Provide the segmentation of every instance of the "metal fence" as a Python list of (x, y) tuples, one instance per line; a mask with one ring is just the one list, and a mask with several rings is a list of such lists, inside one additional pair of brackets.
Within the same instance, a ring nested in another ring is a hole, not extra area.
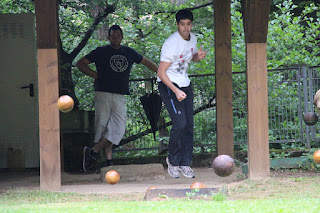
[[(268, 97), (269, 119), (269, 139), (270, 143), (295, 143), (299, 142), (304, 144), (310, 148), (310, 142), (319, 139), (320, 135), (315, 133), (320, 129), (317, 125), (312, 127), (306, 126), (303, 121), (303, 112), (314, 111), (313, 104), (313, 96), (320, 86), (320, 66), (311, 67), (301, 66), (302, 67), (268, 70)], [(150, 125), (139, 99), (139, 98), (147, 93), (157, 92), (156, 78), (148, 79), (136, 79), (130, 81), (131, 96), (127, 96), (127, 110), (128, 116), (126, 133), (119, 147), (114, 152), (130, 153), (130, 151), (145, 150), (154, 150), (157, 152), (165, 149), (168, 143), (169, 133), (171, 125), (169, 116), (163, 104), (160, 118), (158, 124), (158, 128), (155, 141), (150, 130)], [(211, 151), (215, 149), (216, 145), (216, 125), (215, 90), (215, 74), (208, 74), (206, 75), (190, 75), (194, 91), (194, 149), (198, 151)], [(247, 144), (247, 119), (246, 72), (240, 72), (238, 73), (233, 73), (233, 105), (234, 127), (234, 145)]]
[[(307, 98), (304, 99), (304, 102), (307, 103), (304, 108), (304, 112), (310, 111), (314, 111), (313, 100), (314, 95), (320, 88), (320, 66), (313, 66), (308, 68), (303, 66), (303, 70), (308, 73), (307, 74), (308, 84), (306, 85), (308, 94)], [(306, 144), (308, 148), (310, 147), (310, 143), (313, 141), (317, 141), (319, 146), (320, 136), (320, 129), (319, 125), (316, 125), (311, 127), (307, 126), (305, 131), (306, 137)]]

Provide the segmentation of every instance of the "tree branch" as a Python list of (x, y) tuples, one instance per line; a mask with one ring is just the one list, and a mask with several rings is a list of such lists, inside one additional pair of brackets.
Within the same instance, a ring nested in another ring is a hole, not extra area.
[(90, 38), (100, 22), (111, 13), (115, 12), (115, 5), (110, 5), (108, 3), (106, 7), (101, 14), (99, 11), (99, 14), (95, 17), (94, 21), (90, 27), (85, 34), (83, 38), (76, 48), (70, 53), (70, 57), (72, 58), (72, 61), (79, 53), (87, 43)]
[[(17, 1), (13, 1), (13, 4), (18, 5), (16, 6), (22, 8), (30, 13), (34, 14), (36, 13), (25, 6), (23, 4), (26, 2)], [(34, 5), (34, 0), (30, 0), (30, 3), (31, 1)]]
[[(213, 4), (214, 3), (213, 1), (211, 2), (197, 6), (188, 8), (184, 8), (184, 9), (191, 10), (195, 10), (201, 8), (206, 7)], [(179, 10), (176, 10), (172, 11), (159, 11), (154, 13), (154, 15), (157, 15), (163, 13), (168, 13), (172, 14), (177, 12)]]
[(60, 54), (60, 60), (63, 61), (68, 61), (69, 63), (69, 54), (64, 50), (60, 34), (59, 32), (58, 38), (58, 42)]
[[(145, 34), (143, 34), (143, 36), (137, 38), (132, 40), (134, 43), (138, 42), (136, 41), (142, 38), (145, 38), (149, 36), (152, 32), (156, 30), (159, 26), (154, 26), (153, 28), (149, 30), (150, 31)], [(173, 14), (171, 14), (167, 15), (164, 19), (166, 19), (171, 18), (169, 17)]]

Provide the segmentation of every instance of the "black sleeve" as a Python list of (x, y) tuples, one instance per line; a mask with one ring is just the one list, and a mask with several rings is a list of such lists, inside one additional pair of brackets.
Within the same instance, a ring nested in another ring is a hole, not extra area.
[(96, 59), (98, 54), (97, 51), (98, 53), (98, 48), (92, 51), (84, 57), (87, 59), (92, 63), (96, 62)]
[(143, 56), (134, 50), (135, 49), (130, 48), (131, 50), (131, 55), (133, 58), (134, 62), (138, 64), (141, 63), (141, 62), (143, 58)]

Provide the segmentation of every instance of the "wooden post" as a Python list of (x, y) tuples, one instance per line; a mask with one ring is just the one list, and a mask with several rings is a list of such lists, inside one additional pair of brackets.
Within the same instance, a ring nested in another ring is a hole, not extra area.
[(59, 74), (58, 39), (58, 17), (57, 0), (46, 1), (40, 0), (35, 0), (36, 21), (37, 35), (38, 72), (39, 110), (39, 125), (40, 147), (40, 190), (61, 191), (61, 170), (60, 147), (60, 124), (59, 111), (57, 107), (57, 102), (59, 95)]
[(256, 179), (269, 177), (270, 173), (269, 145), (268, 120), (268, 101), (267, 78), (267, 47), (266, 43), (249, 43), (247, 46), (247, 95), (248, 117), (248, 163), (249, 169), (248, 173), (250, 179)]
[(250, 179), (256, 179), (265, 178), (270, 176), (269, 140), (268, 115), (268, 98), (267, 75), (267, 41), (268, 25), (270, 9), (270, 0), (242, 0), (243, 18), (246, 47), (247, 71), (247, 95), (248, 117), (248, 174)]
[(217, 147), (218, 155), (225, 154), (234, 157), (233, 118), (232, 88), (232, 63), (231, 40), (231, 0), (215, 0), (214, 2), (215, 44), (215, 67), (216, 101), (216, 105), (217, 135)]

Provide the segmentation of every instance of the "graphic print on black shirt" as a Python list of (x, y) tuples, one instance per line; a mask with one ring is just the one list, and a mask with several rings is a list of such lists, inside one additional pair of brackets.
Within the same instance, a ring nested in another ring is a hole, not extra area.
[(128, 62), (126, 58), (122, 55), (115, 55), (111, 57), (110, 62), (110, 67), (116, 72), (122, 72), (126, 70), (128, 66)]

